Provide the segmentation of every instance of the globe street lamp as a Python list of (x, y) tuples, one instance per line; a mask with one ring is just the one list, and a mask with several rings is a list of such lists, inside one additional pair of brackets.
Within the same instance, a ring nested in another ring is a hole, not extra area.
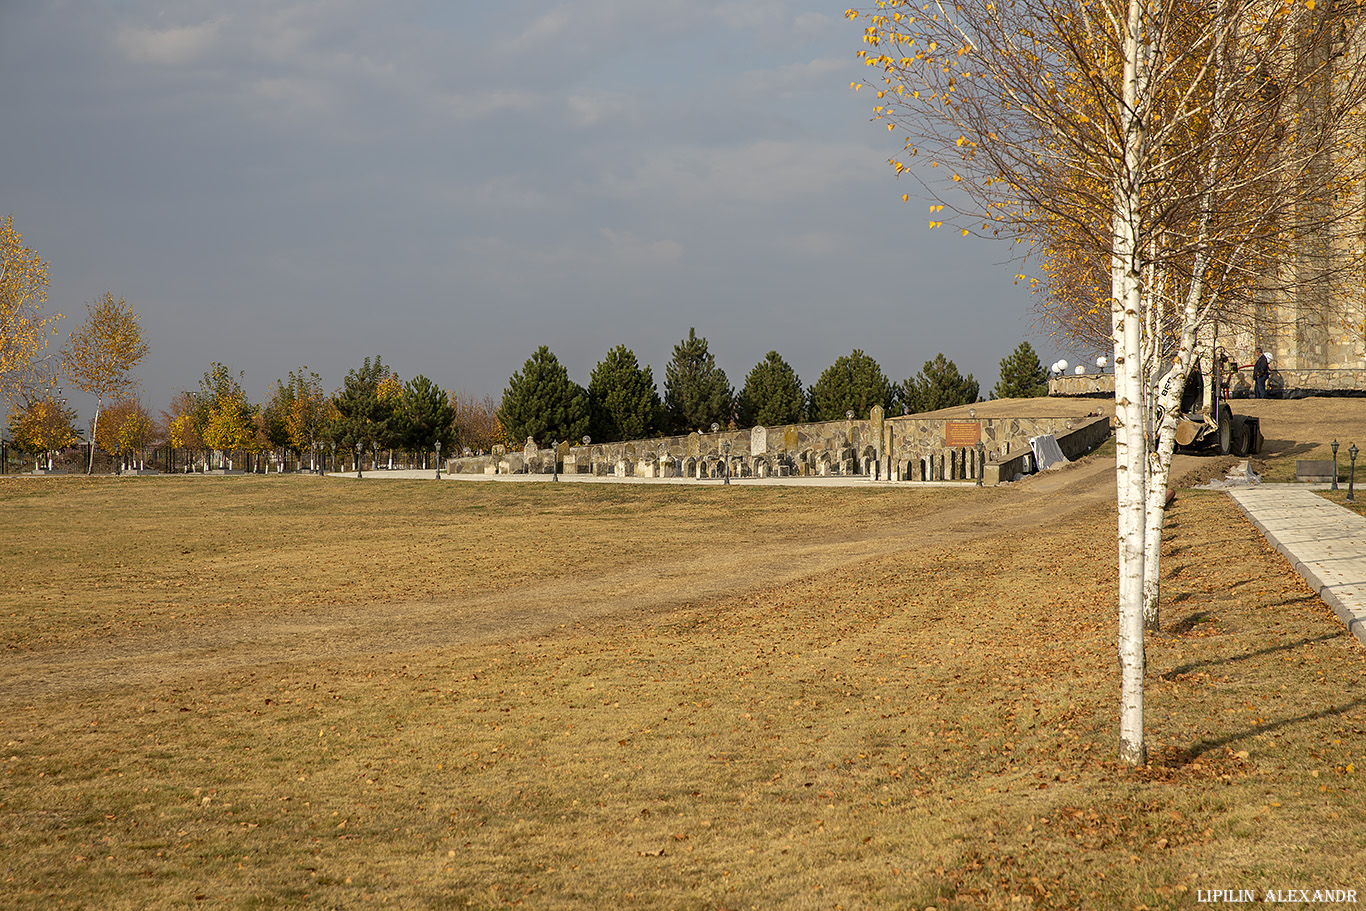
[(441, 473), (441, 452), (442, 444), (439, 439), (435, 442), (436, 458), (436, 479), (440, 481)]
[(558, 482), (558, 449), (559, 441), (555, 440), (552, 440), (552, 481)]
[(356, 465), (357, 477), (358, 479), (362, 477), (361, 468), (361, 463), (362, 443), (358, 440), (355, 445), (356, 459)]

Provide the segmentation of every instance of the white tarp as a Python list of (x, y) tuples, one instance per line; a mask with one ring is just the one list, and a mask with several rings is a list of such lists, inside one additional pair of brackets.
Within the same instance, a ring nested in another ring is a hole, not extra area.
[(1202, 485), (1197, 485), (1195, 489), (1212, 490), (1219, 490), (1255, 486), (1261, 482), (1261, 476), (1252, 471), (1248, 461), (1244, 460), (1228, 471), (1224, 479), (1213, 479)]
[(1047, 434), (1031, 438), (1030, 443), (1034, 456), (1037, 472), (1065, 464), (1069, 461), (1063, 454), (1053, 434)]

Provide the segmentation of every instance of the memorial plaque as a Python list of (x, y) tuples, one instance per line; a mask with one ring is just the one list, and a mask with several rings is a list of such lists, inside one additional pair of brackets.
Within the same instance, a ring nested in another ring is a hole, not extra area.
[(766, 428), (762, 426), (757, 426), (751, 429), (750, 438), (750, 451), (752, 456), (762, 455), (767, 452), (767, 435)]
[(944, 442), (947, 447), (961, 447), (974, 446), (981, 441), (981, 424), (977, 421), (945, 421)]

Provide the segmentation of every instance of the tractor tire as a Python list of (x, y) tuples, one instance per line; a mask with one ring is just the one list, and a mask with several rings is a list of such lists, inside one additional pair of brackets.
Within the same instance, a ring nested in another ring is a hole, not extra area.
[(1232, 448), (1232, 412), (1225, 406), (1219, 409), (1219, 414), (1217, 432), (1217, 450), (1220, 455), (1226, 455), (1230, 453)]
[(1232, 420), (1231, 435), (1231, 442), (1232, 452), (1235, 456), (1244, 457), (1249, 455), (1252, 437), (1249, 433), (1250, 428), (1243, 416), (1234, 416)]

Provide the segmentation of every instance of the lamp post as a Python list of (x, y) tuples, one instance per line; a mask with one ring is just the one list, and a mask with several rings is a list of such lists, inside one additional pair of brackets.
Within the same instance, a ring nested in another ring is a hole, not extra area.
[(731, 440), (723, 440), (721, 446), (724, 459), (724, 485), (730, 486), (729, 461), (729, 454), (731, 446)]
[(337, 467), (337, 456), (336, 458), (337, 444), (335, 440), (331, 442), (331, 463), (332, 471), (336, 473)]
[[(854, 450), (852, 434), (852, 420), (855, 413), (851, 410), (847, 410), (845, 414), (846, 422), (850, 425), (846, 430), (846, 439), (849, 445), (849, 451), (853, 453), (853, 466), (852, 473), (857, 475), (859, 462), (858, 455)], [(841, 461), (840, 471), (843, 472), (842, 459)]]
[(442, 444), (439, 439), (435, 442), (436, 458), (436, 479), (440, 481), (441, 475), (441, 454)]
[(552, 440), (552, 481), (558, 482), (558, 449), (559, 441), (555, 440)]
[(982, 487), (984, 483), (983, 477), (985, 465), (984, 450), (984, 444), (979, 440), (976, 445), (976, 458), (977, 462), (976, 471), (976, 487)]
[(1337, 458), (1339, 447), (1338, 441), (1335, 438), (1330, 445), (1333, 456), (1333, 473), (1331, 489), (1336, 490), (1340, 489), (1338, 481), (1338, 463)]
[(362, 477), (361, 463), (362, 443), (358, 440), (355, 445), (357, 479)]
[(710, 427), (712, 433), (715, 434), (719, 431), (720, 427), (719, 423), (713, 422)]
[(1359, 449), (1353, 444), (1348, 451), (1351, 464), (1349, 478), (1349, 485), (1348, 492), (1346, 500), (1354, 502), (1354, 478), (1355, 462)]

